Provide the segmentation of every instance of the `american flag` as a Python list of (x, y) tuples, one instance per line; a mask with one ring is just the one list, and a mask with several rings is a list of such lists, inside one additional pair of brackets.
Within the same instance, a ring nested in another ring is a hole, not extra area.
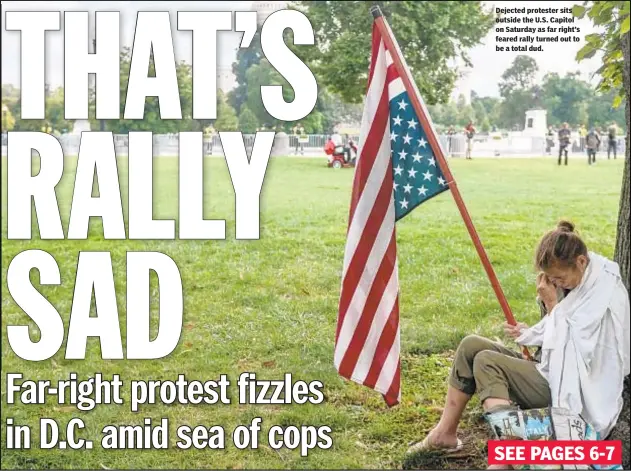
[[(401, 395), (400, 370), (399, 288), (395, 223), (419, 205), (449, 188), (428, 140), (428, 133), (437, 136), (430, 120), (427, 128), (423, 126), (412, 106), (409, 95), (388, 51), (377, 25), (373, 23), (372, 52), (367, 93), (361, 126), (357, 165), (355, 171), (345, 252), (334, 356), (335, 367), (341, 376), (380, 392), (389, 406), (399, 404)], [(422, 106), (424, 106), (418, 90), (414, 90)], [(429, 115), (425, 108), (424, 113), (429, 121)]]

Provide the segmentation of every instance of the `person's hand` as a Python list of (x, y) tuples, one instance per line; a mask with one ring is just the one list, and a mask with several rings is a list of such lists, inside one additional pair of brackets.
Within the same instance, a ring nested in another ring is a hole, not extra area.
[(521, 335), (522, 331), (528, 328), (527, 324), (518, 322), (517, 325), (513, 325), (506, 322), (504, 324), (504, 330), (505, 334), (513, 339), (517, 339)]
[(557, 303), (557, 295), (556, 288), (549, 280), (546, 275), (542, 271), (537, 277), (537, 293), (544, 304), (548, 312), (552, 312), (551, 311)]

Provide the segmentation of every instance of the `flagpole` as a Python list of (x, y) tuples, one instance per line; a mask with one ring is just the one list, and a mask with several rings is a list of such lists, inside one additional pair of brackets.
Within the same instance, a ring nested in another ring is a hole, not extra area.
[[(428, 132), (427, 136), (441, 170), (448, 182), (449, 187), (488, 277), (508, 323), (516, 326), (516, 321), (489, 259), (472, 221), (451, 171), (443, 154), (442, 148), (433, 132)], [(428, 118), (425, 113), (416, 88), (409, 77), (397, 44), (383, 15), (379, 6), (372, 6), (371, 12), (395, 66), (403, 82), (415, 111), (425, 129), (433, 129)], [(527, 348), (523, 346), (523, 353), (528, 359), (532, 359)]]

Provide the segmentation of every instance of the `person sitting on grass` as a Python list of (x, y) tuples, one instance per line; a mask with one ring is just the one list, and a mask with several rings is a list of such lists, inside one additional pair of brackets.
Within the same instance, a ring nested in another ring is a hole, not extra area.
[[(537, 278), (537, 299), (542, 311), (542, 320), (530, 329), (523, 322), (514, 326), (504, 323), (505, 332), (521, 346), (539, 346), (531, 362), (515, 351), (489, 339), (473, 335), (464, 338), (457, 349), (451, 371), (444, 410), (440, 420), (423, 441), (412, 446), (407, 453), (441, 450), (446, 453), (459, 450), (463, 445), (457, 436), (458, 425), (466, 405), (474, 393), (478, 394), (484, 410), (489, 413), (513, 408), (533, 409), (551, 406), (564, 408), (581, 415), (605, 439), (615, 424), (622, 408), (623, 378), (630, 373), (629, 296), (620, 276), (618, 264), (590, 251), (569, 222), (561, 221), (557, 228), (544, 235), (536, 251), (536, 267), (540, 272)], [(496, 469), (507, 469), (505, 464)]]

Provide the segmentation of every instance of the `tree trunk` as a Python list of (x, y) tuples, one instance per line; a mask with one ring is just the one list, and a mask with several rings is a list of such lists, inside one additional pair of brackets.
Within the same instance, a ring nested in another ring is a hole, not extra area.
[(622, 49), (624, 58), (623, 77), (623, 84), (626, 94), (626, 120), (627, 130), (625, 152), (625, 161), (618, 219), (618, 229), (615, 253), (615, 260), (620, 266), (621, 273), (626, 287), (629, 291), (630, 271), (630, 236), (629, 232), (630, 218), (630, 214), (629, 161), (631, 140), (630, 137), (630, 111), (629, 98), (631, 98), (631, 89), (629, 68), (631, 67), (630, 52), (630, 35), (628, 32), (622, 40)]
[[(623, 76), (623, 84), (626, 96), (626, 123), (627, 131), (626, 138), (624, 171), (618, 219), (618, 227), (615, 254), (615, 260), (620, 266), (622, 278), (627, 289), (631, 291), (629, 286), (630, 276), (630, 193), (629, 182), (630, 178), (631, 142), (631, 120), (630, 115), (631, 107), (629, 103), (631, 92), (630, 70), (631, 65), (630, 54), (630, 36), (628, 32), (622, 40), (622, 50), (624, 59)], [(623, 447), (623, 469), (631, 469), (630, 450), (630, 424), (631, 420), (630, 403), (630, 380), (628, 375), (625, 379), (623, 393), (624, 403), (622, 411), (617, 424), (609, 438), (622, 441)]]

